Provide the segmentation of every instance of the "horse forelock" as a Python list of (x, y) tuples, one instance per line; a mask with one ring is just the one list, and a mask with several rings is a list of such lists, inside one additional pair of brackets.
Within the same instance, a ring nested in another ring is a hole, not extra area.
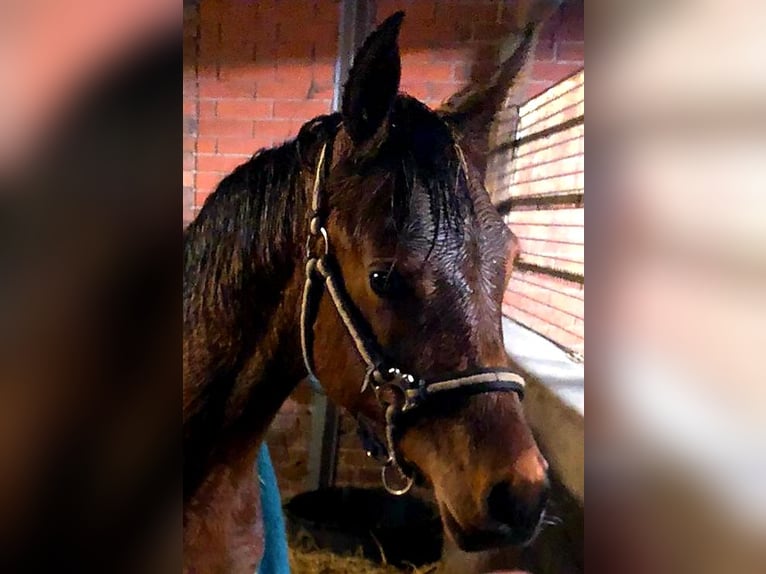
[[(468, 362), (476, 362), (478, 350), (477, 333), (497, 330), (502, 279), (505, 266), (507, 230), (476, 173), (463, 154), (456, 136), (441, 117), (414, 98), (401, 94), (392, 109), (384, 138), (373, 148), (367, 148), (355, 156), (352, 151), (339, 165), (330, 182), (329, 197), (343, 232), (376, 254), (393, 255), (390, 269), (407, 268), (420, 286), (423, 305), (414, 311), (422, 317), (424, 333), (449, 333), (449, 339), (431, 345), (433, 354), (448, 354), (448, 348), (459, 346), (466, 350)], [(348, 146), (335, 146), (347, 151)]]

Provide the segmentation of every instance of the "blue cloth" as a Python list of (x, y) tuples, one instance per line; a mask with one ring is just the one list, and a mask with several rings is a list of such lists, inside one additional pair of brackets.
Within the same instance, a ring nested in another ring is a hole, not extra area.
[(260, 484), (260, 493), (261, 509), (264, 527), (264, 553), (256, 574), (290, 574), (287, 539), (280, 495), (276, 477), (270, 457), (267, 445), (262, 443), (257, 460), (257, 473)]

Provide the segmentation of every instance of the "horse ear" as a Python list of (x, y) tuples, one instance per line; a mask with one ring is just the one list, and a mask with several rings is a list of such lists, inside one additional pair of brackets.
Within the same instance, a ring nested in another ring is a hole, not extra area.
[(509, 91), (527, 61), (533, 42), (536, 28), (534, 24), (528, 24), (523, 33), (520, 43), (511, 56), (506, 59), (488, 81), (480, 84), (472, 84), (448, 98), (438, 111), (447, 122), (455, 128), (460, 138), (468, 143), (467, 152), (471, 153), (474, 163), (483, 173), (486, 169), (486, 157), (488, 150), (489, 133), (495, 114), (499, 111), (506, 99)]
[(405, 13), (400, 11), (387, 18), (365, 41), (356, 56), (344, 89), (342, 104), (342, 113), (344, 125), (352, 140), (358, 144), (370, 139), (384, 123), (398, 93), (401, 73), (401, 62), (397, 36)]

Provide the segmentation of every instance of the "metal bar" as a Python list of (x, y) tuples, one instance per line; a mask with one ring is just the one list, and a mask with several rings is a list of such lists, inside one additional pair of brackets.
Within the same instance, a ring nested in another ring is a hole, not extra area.
[[(339, 414), (337, 408), (329, 401), (325, 395), (315, 394), (312, 403), (312, 419), (311, 442), (309, 449), (308, 472), (308, 489), (314, 489), (331, 486), (335, 481), (337, 465), (337, 455), (339, 432)], [(342, 91), (352, 65), (355, 53), (373, 28), (376, 12), (375, 0), (342, 0), (339, 7), (340, 11), (338, 45), (338, 52), (336, 60), (332, 111), (339, 111), (342, 103)]]
[(542, 138), (550, 137), (552, 135), (565, 131), (570, 128), (584, 124), (584, 113), (578, 116), (565, 121), (559, 124), (545, 128), (517, 139), (513, 142), (515, 146), (521, 146)]
[(526, 262), (522, 258), (514, 264), (514, 268), (519, 271), (525, 273), (535, 273), (565, 280), (577, 284), (584, 285), (584, 275), (568, 271)]
[(504, 151), (510, 150), (537, 140), (545, 138), (567, 130), (573, 127), (584, 124), (584, 113), (582, 115), (572, 118), (561, 123), (541, 130), (537, 132), (500, 144), (493, 149), (491, 153), (500, 153)]
[(584, 206), (584, 192), (578, 191), (579, 192), (560, 193), (548, 195), (520, 196), (514, 196), (501, 201), (496, 204), (496, 208), (501, 215), (506, 215), (512, 211), (545, 209), (578, 208)]
[(540, 152), (549, 150), (583, 138), (583, 137), (580, 133), (566, 139), (536, 148), (526, 148), (523, 150), (517, 150), (515, 157), (516, 161)]

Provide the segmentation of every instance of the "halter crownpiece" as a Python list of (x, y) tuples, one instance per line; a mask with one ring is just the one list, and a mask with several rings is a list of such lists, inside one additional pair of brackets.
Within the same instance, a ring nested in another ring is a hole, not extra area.
[[(325, 226), (326, 208), (321, 179), (331, 162), (327, 160), (329, 144), (325, 143), (321, 148), (314, 177), (306, 247), (305, 279), (301, 309), (301, 342), (304, 364), (311, 381), (317, 384), (313, 356), (313, 329), (322, 295), (327, 291), (366, 368), (366, 372), (360, 392), (371, 389), (383, 411), (385, 423), (385, 442), (366, 446), (369, 455), (382, 455), (381, 479), (387, 491), (396, 495), (405, 494), (414, 483), (414, 472), (411, 466), (404, 462), (397, 446), (397, 422), (401, 415), (415, 410), (435, 395), (458, 394), (465, 396), (493, 392), (514, 392), (523, 400), (525, 380), (518, 374), (504, 368), (489, 368), (466, 371), (447, 377), (428, 381), (393, 366), (387, 361), (370, 325), (356, 306), (345, 288), (342, 272), (332, 253), (329, 234)], [(458, 147), (458, 154), (465, 170), (465, 161)]]

